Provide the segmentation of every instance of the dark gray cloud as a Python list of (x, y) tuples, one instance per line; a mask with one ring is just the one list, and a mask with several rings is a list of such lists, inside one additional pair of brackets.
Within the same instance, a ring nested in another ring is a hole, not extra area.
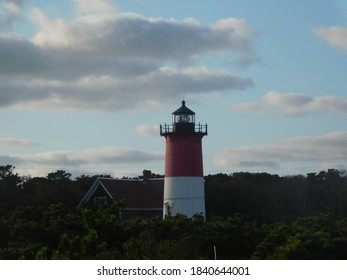
[(0, 86), (0, 106), (10, 106), (21, 109), (63, 110), (68, 111), (83, 110), (88, 111), (115, 111), (127, 109), (152, 109), (154, 103), (157, 107), (171, 99), (175, 99), (183, 93), (197, 94), (206, 93), (212, 91), (232, 89), (245, 89), (253, 84), (251, 80), (240, 78), (229, 73), (217, 72), (212, 72), (200, 73), (206, 71), (199, 68), (179, 69), (171, 69), (173, 73), (167, 74), (168, 69), (165, 68), (139, 76), (125, 79), (125, 78), (106, 76), (89, 76), (81, 78), (76, 81), (69, 81), (43, 80), (39, 79), (28, 81), (24, 80), (16, 81), (16, 83), (4, 81)]
[(6, 76), (11, 75), (16, 75), (20, 77), (25, 76), (30, 79), (40, 77), (64, 80), (72, 80), (87, 75), (96, 75), (111, 74), (117, 76), (135, 76), (156, 69), (158, 63), (144, 59), (140, 59), (116, 57), (102, 54), (98, 55), (90, 55), (86, 53), (80, 53), (76, 51), (55, 50), (42, 48), (37, 46), (24, 38), (13, 34), (0, 35), (0, 58), (1, 62), (0, 69), (0, 75)]
[(38, 74), (44, 73), (51, 64), (50, 58), (36, 46), (29, 41), (24, 39), (23, 37), (17, 36), (13, 34), (0, 35), (0, 59), (1, 63), (0, 68), (0, 75), (27, 75), (32, 77)]
[[(15, 34), (0, 34), (0, 107), (14, 107), (18, 109), (36, 110), (95, 111), (113, 111), (144, 108), (153, 108), (153, 104), (160, 105), (183, 94), (197, 94), (221, 91), (243, 90), (254, 85), (250, 78), (244, 78), (230, 72), (211, 70), (203, 66), (198, 66), (199, 57), (224, 53), (229, 53), (237, 57), (254, 56), (252, 45), (253, 34), (244, 20), (234, 19), (224, 19), (208, 26), (202, 25), (193, 20), (178, 21), (159, 18), (149, 19), (137, 14), (113, 13), (105, 15), (83, 16), (72, 19), (51, 19), (39, 10), (32, 10), (32, 17), (38, 29), (32, 41)], [(20, 0), (17, 5), (24, 4)]]

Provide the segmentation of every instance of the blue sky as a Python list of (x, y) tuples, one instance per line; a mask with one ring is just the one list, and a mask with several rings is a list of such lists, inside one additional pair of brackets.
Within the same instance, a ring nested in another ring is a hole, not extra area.
[(187, 106), (196, 113), (196, 122), (208, 123), (209, 133), (203, 143), (205, 174), (228, 173), (243, 171), (287, 175), (314, 172), (330, 168), (345, 169), (347, 165), (347, 75), (347, 1), (284, 1), (216, 0), (212, 1), (104, 0), (76, 0), (54, 1), (32, 0), (0, 0), (0, 115), (2, 122), (0, 132), (0, 165), (13, 164), (21, 175), (43, 176), (60, 168), (75, 174), (110, 174), (114, 176), (137, 176), (146, 168), (163, 175), (165, 140), (159, 136), (159, 124), (171, 123), (171, 113), (179, 107), (184, 97)]

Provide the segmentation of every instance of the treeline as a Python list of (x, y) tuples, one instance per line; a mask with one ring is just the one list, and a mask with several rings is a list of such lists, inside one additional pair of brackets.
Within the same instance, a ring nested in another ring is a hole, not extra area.
[(305, 176), (301, 175), (289, 176), (283, 176), (273, 175), (266, 173), (249, 173), (241, 172), (228, 175), (224, 174), (209, 175), (205, 177), (206, 183), (206, 206), (209, 216), (222, 216), (224, 217), (238, 213), (241, 213), (259, 222), (291, 222), (299, 217), (317, 215), (315, 214), (326, 213), (336, 217), (347, 217), (347, 176), (346, 172), (333, 169), (317, 173), (310, 173)]
[(50, 173), (45, 177), (30, 177), (17, 174), (13, 165), (0, 166), (0, 259), (214, 259), (213, 249), (216, 245), (218, 259), (347, 259), (347, 176), (345, 172), (333, 169), (305, 175), (281, 176), (264, 173), (248, 173), (218, 174), (205, 176), (207, 221), (198, 215), (190, 219), (183, 216), (171, 217), (164, 220), (160, 217), (146, 221), (136, 220), (125, 223), (119, 219), (120, 204), (116, 202), (112, 205), (89, 208), (75, 209), (78, 203), (97, 176), (82, 175), (72, 180), (70, 173), (60, 170)]
[(71, 178), (72, 174), (62, 170), (58, 170), (55, 172), (48, 173), (46, 177), (41, 177), (21, 176), (15, 172), (15, 167), (11, 165), (0, 166), (0, 203), (6, 204), (7, 209), (12, 209), (18, 206), (32, 206), (37, 207), (42, 206), (46, 206), (57, 203), (61, 203), (68, 208), (75, 208), (80, 200), (97, 177), (111, 177), (108, 175), (98, 175), (94, 176), (82, 175), (73, 179)]
[(0, 259), (76, 259), (80, 260), (87, 259), (95, 260), (102, 259), (214, 259), (214, 246), (217, 250), (217, 259), (347, 259), (347, 218), (334, 218), (327, 214), (323, 214), (310, 217), (299, 218), (291, 223), (260, 224), (242, 215), (235, 215), (224, 218), (215, 217), (204, 221), (203, 217), (197, 216), (189, 219), (184, 216), (169, 217), (164, 220), (160, 217), (145, 221), (137, 220), (125, 223), (118, 219), (118, 204), (98, 207), (93, 209), (68, 209), (61, 204), (52, 204), (46, 207), (20, 206), (11, 211), (6, 211), (0, 206)]
[[(317, 173), (310, 173), (306, 175), (281, 176), (264, 173), (255, 173), (241, 172), (229, 174), (217, 174), (205, 176), (206, 211), (208, 217), (218, 216), (225, 217), (237, 214), (242, 214), (260, 222), (290, 222), (299, 217), (316, 215), (322, 213), (327, 213), (335, 217), (347, 216), (347, 172), (335, 169), (330, 169)], [(72, 179), (71, 174), (63, 170), (48, 173), (46, 177), (39, 177), (21, 176), (15, 172), (15, 167), (11, 165), (0, 166), (0, 203), (5, 203), (10, 209), (21, 205), (34, 206), (46, 206), (57, 203), (61, 203), (68, 208), (75, 208), (78, 203), (97, 177), (112, 177), (104, 174), (94, 176), (82, 175)], [(162, 177), (161, 175), (152, 174), (156, 177)]]

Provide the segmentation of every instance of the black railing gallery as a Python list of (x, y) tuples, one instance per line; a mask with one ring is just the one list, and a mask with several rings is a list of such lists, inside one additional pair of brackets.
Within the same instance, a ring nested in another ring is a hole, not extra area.
[(182, 129), (181, 125), (173, 124), (168, 124), (160, 125), (160, 135), (163, 135), (171, 133), (180, 132), (190, 132), (201, 133), (205, 135), (207, 135), (207, 124), (195, 124), (189, 123), (189, 127), (186, 127), (189, 129)]

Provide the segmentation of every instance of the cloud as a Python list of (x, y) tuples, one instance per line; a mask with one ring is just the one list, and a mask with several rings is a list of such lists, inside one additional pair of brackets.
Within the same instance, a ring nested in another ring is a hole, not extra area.
[(158, 136), (159, 134), (159, 125), (152, 125), (144, 124), (140, 124), (136, 126), (135, 131), (138, 134), (142, 136), (147, 136), (145, 137), (152, 136)]
[(24, 2), (28, 2), (30, 0), (0, 0), (0, 10), (1, 12), (1, 7), (3, 7), (3, 13), (0, 13), (0, 31), (3, 30), (11, 30), (13, 22), (21, 15), (22, 9)]
[(102, 164), (113, 164), (117, 165), (122, 164), (137, 163), (150, 162), (159, 160), (163, 160), (163, 154), (160, 152), (144, 152), (130, 148), (110, 147), (101, 147), (103, 148), (90, 149), (79, 151), (53, 151), (27, 155), (15, 155), (5, 156), (11, 159), (10, 162), (39, 165), (58, 166), (70, 166), (74, 167), (83, 165)]
[(16, 75), (16, 78), (25, 75), (31, 77), (45, 73), (49, 69), (48, 66), (52, 61), (49, 56), (44, 53), (30, 42), (26, 40), (21, 36), (11, 33), (6, 34), (0, 34), (0, 58), (1, 62), (0, 69), (0, 78), (5, 77), (12, 82), (13, 80), (9, 79), (11, 75)]
[[(244, 20), (230, 18), (221, 20), (207, 26), (202, 25), (193, 19), (179, 21), (174, 19), (146, 18), (139, 14), (123, 13), (117, 12), (116, 7), (110, 8), (111, 1), (75, 1), (75, 5), (80, 13), (86, 14), (70, 19), (48, 17), (42, 10), (32, 9), (32, 19), (37, 27), (37, 31), (31, 40), (14, 33), (0, 33), (0, 108), (10, 107), (20, 110), (89, 111), (113, 112), (122, 110), (149, 109), (166, 104), (168, 100), (176, 99), (183, 94), (200, 94), (244, 90), (254, 85), (250, 78), (241, 77), (228, 71), (214, 70), (198, 65), (200, 56), (218, 55), (225, 52), (242, 57), (253, 57), (252, 39), (254, 35)], [(98, 6), (97, 13), (90, 15), (89, 8)], [(111, 13), (103, 13), (106, 9)], [(93, 3), (88, 7), (87, 2)]]
[(19, 15), (21, 13), (21, 9), (20, 5), (21, 3), (14, 1), (5, 1), (4, 6), (6, 10), (14, 15)]
[(329, 27), (322, 27), (314, 28), (313, 31), (315, 35), (329, 43), (332, 47), (339, 48), (344, 50), (347, 51), (347, 27), (336, 26), (333, 26)]
[[(18, 170), (37, 170), (34, 172), (39, 172), (42, 174), (59, 169), (87, 170), (92, 171), (98, 170), (102, 172), (111, 166), (114, 169), (126, 166), (134, 165), (138, 164), (142, 166), (146, 163), (150, 162), (163, 161), (165, 155), (161, 152), (151, 152), (138, 150), (130, 148), (116, 147), (100, 147), (102, 148), (89, 149), (78, 151), (51, 151), (33, 154), (9, 155), (0, 155), (0, 162), (4, 162), (7, 164), (15, 165)], [(36, 173), (30, 175), (37, 175)]]
[(331, 112), (335, 113), (339, 112), (343, 113), (347, 113), (347, 98), (332, 96), (323, 96), (311, 97), (298, 93), (283, 93), (276, 91), (269, 91), (260, 101), (251, 103), (240, 103), (232, 105), (232, 109), (239, 111), (251, 111), (259, 114), (272, 113), (289, 116), (299, 116), (314, 113), (322, 113)]
[(0, 138), (0, 146), (4, 146), (21, 147), (26, 147), (38, 145), (39, 144), (35, 141), (30, 140), (26, 139), (10, 138)]
[(91, 15), (69, 19), (51, 19), (40, 10), (34, 9), (32, 13), (32, 19), (36, 23), (38, 31), (32, 40), (36, 46), (79, 51), (83, 51), (93, 55), (100, 54), (111, 54), (120, 57), (137, 57), (154, 59), (183, 61), (189, 58), (193, 58), (199, 55), (209, 53), (217, 53), (224, 51), (244, 54), (253, 52), (252, 45), (253, 33), (244, 20), (230, 18), (221, 20), (208, 26), (204, 26), (192, 21), (179, 21), (174, 19), (152, 18), (146, 18), (139, 14), (127, 13), (112, 13), (108, 15)]
[(94, 14), (103, 14), (103, 15), (117, 12), (117, 8), (115, 4), (112, 1), (108, 0), (74, 0), (74, 2), (76, 9), (78, 13), (83, 15), (85, 14), (89, 15)]
[(305, 136), (287, 139), (275, 144), (253, 146), (255, 147), (247, 146), (221, 149), (214, 159), (215, 164), (218, 165), (234, 167), (279, 167), (288, 163), (298, 162), (315, 161), (322, 164), (321, 165), (333, 162), (340, 163), (342, 162), (346, 164), (347, 146), (347, 131), (338, 131), (319, 136)]
[(75, 80), (31, 79), (19, 78), (15, 81), (4, 79), (0, 85), (0, 107), (6, 107), (10, 106), (18, 110), (39, 110), (62, 111), (95, 111), (111, 112), (129, 109), (133, 110), (138, 109), (146, 110), (161, 106), (167, 102), (167, 100), (175, 99), (183, 93), (188, 94), (196, 94), (207, 93), (212, 91), (241, 90), (253, 85), (253, 82), (249, 79), (239, 77), (227, 72), (221, 71), (211, 71), (205, 68), (179, 68), (163, 67), (153, 71), (128, 77), (120, 76), (101, 75), (97, 76), (93, 75), (85, 76)]

